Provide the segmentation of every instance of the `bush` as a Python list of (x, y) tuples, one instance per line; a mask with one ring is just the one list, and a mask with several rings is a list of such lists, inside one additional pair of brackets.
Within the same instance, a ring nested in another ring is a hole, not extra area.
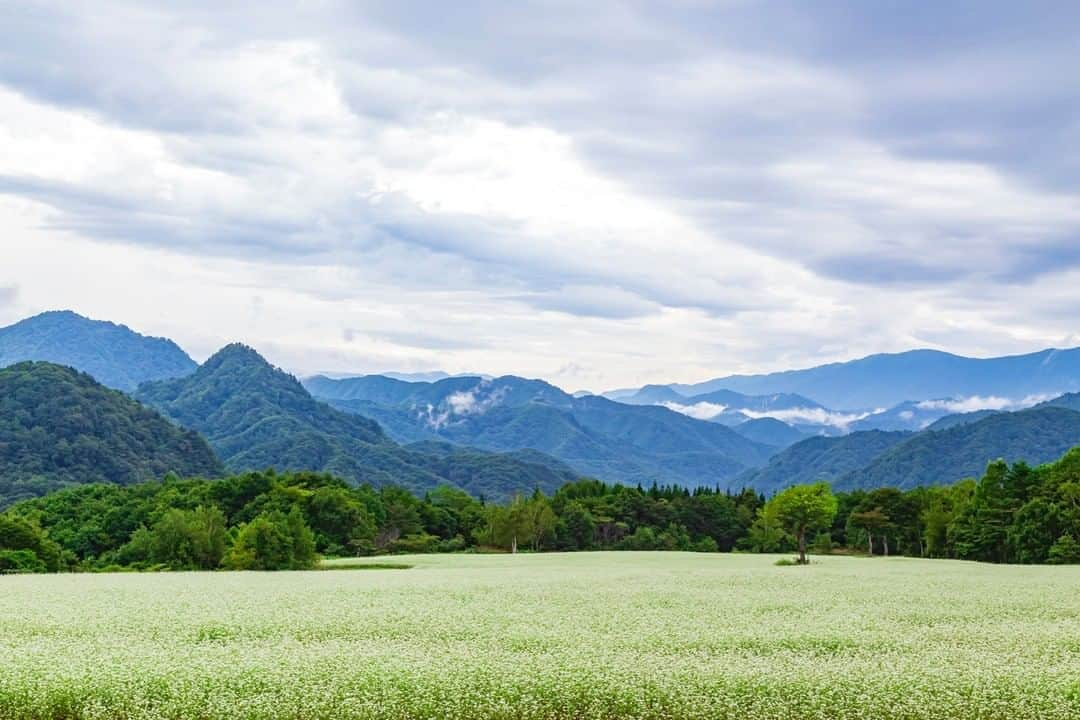
[(436, 536), (421, 532), (413, 534), (407, 535), (393, 542), (388, 546), (391, 553), (416, 554), (421, 554), (434, 553), (439, 549), (440, 543), (440, 539)]
[(691, 549), (695, 552), (699, 552), (712, 553), (719, 552), (719, 547), (715, 539), (709, 536), (707, 536), (693, 544)]
[(1056, 540), (1050, 548), (1048, 553), (1047, 562), (1053, 564), (1067, 564), (1080, 563), (1080, 543), (1069, 534), (1064, 534)]
[(43, 573), (49, 571), (44, 562), (31, 550), (24, 549), (22, 550), (0, 550), (0, 573)]
[(467, 543), (464, 537), (459, 534), (452, 538), (439, 542), (437, 549), (438, 552), (443, 553), (451, 553), (464, 551), (467, 547)]

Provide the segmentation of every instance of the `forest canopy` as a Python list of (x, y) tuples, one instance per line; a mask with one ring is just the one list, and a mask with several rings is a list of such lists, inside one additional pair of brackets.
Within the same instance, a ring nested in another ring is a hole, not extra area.
[(503, 503), (486, 503), (455, 487), (439, 486), (419, 497), (397, 486), (355, 486), (326, 473), (249, 472), (218, 480), (169, 478), (127, 486), (95, 484), (71, 488), (19, 503), (0, 516), (0, 570), (31, 571), (131, 569), (298, 569), (316, 566), (319, 556), (476, 551), (653, 550), (783, 552), (805, 549), (812, 553), (847, 552), (1019, 563), (1080, 563), (1080, 448), (1074, 448), (1058, 461), (1038, 467), (993, 461), (980, 479), (904, 491), (894, 488), (834, 493), (824, 484), (796, 486), (769, 500), (749, 489), (738, 493), (700, 488), (621, 486), (588, 479), (567, 483), (549, 496), (538, 490)]

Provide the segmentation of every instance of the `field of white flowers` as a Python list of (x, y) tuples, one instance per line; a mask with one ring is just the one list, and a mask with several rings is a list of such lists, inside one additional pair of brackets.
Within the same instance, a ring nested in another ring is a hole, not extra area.
[(289, 573), (120, 574), (0, 577), (0, 718), (664, 718), (755, 719), (844, 718), (1080, 719), (1080, 567), (1021, 567), (900, 559), (822, 558), (810, 567), (775, 567), (771, 556), (657, 553), (583, 553), (568, 555), (410, 557), (411, 569)]

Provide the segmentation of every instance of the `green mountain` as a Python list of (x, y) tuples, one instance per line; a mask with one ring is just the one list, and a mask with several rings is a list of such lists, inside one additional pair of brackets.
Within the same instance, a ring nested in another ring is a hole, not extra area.
[(739, 434), (753, 441), (766, 445), (778, 448), (786, 448), (806, 438), (807, 434), (786, 423), (771, 417), (764, 417), (748, 420), (736, 425), (732, 429)]
[(724, 426), (695, 419), (659, 406), (621, 404), (598, 396), (574, 397), (543, 381), (507, 376), (498, 378), (456, 377), (433, 383), (405, 383), (377, 376), (336, 380), (320, 377), (306, 380), (306, 388), (341, 410), (376, 419), (393, 437), (403, 442), (439, 440), (495, 451), (535, 450), (550, 455), (585, 473), (607, 481), (628, 484), (683, 484), (691, 487), (725, 485), (741, 471), (763, 464), (775, 449), (746, 438)]
[(797, 484), (806, 484), (824, 480), (832, 482), (850, 472), (864, 467), (885, 451), (912, 437), (908, 432), (871, 430), (857, 432), (837, 437), (816, 436), (801, 441), (776, 454), (766, 466), (743, 474), (738, 482), (759, 492), (770, 493)]
[(1080, 443), (1080, 413), (1063, 407), (1044, 406), (1023, 411), (995, 413), (973, 423), (956, 425), (941, 430), (921, 432), (880, 454), (864, 467), (846, 473), (834, 482), (834, 487), (841, 490), (890, 486), (907, 489), (919, 486), (947, 484), (966, 477), (980, 477), (989, 461), (1000, 459), (1013, 462), (1022, 460), (1034, 465), (1052, 461)]
[(145, 381), (184, 376), (195, 369), (196, 363), (171, 340), (143, 336), (122, 325), (91, 320), (69, 311), (59, 311), (40, 314), (0, 330), (0, 368), (27, 360), (44, 361), (70, 366), (87, 373), (106, 386), (126, 391), (131, 391)]
[(314, 399), (294, 377), (270, 365), (255, 350), (242, 345), (231, 345), (218, 352), (189, 377), (144, 384), (136, 396), (180, 424), (205, 434), (230, 471), (236, 472), (274, 467), (280, 470), (310, 470), (330, 472), (356, 483), (368, 483), (374, 486), (399, 485), (419, 494), (445, 483), (475, 494), (502, 500), (516, 493), (530, 493), (537, 487), (550, 492), (577, 474), (563, 466), (465, 448), (434, 452), (430, 448), (408, 449), (391, 440), (375, 420), (340, 411)]
[(985, 409), (968, 412), (952, 414), (942, 417), (929, 425), (924, 429), (936, 431), (943, 430), (961, 425), (971, 424), (979, 421), (991, 415), (997, 414), (1003, 411), (990, 409)]
[(104, 482), (126, 485), (159, 478), (172, 471), (185, 476), (217, 476), (224, 470), (207, 443), (193, 431), (180, 429), (155, 412), (119, 392), (104, 387), (88, 375), (70, 368), (44, 362), (24, 362), (0, 370), (0, 506), (71, 485)]

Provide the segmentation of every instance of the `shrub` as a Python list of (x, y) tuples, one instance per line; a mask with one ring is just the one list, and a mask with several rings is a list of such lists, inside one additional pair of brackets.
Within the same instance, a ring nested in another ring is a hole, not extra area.
[(436, 536), (421, 532), (408, 535), (395, 541), (390, 544), (389, 549), (391, 553), (421, 554), (434, 553), (439, 549), (440, 543), (440, 539)]
[(24, 549), (22, 550), (0, 550), (0, 573), (45, 573), (48, 569), (43, 561), (31, 550)]
[(703, 552), (710, 553), (719, 552), (719, 547), (715, 539), (709, 536), (707, 536), (696, 542), (692, 547), (692, 550), (696, 552)]
[(1069, 534), (1064, 534), (1056, 540), (1050, 548), (1048, 553), (1047, 562), (1053, 564), (1065, 564), (1080, 563), (1080, 543)]

